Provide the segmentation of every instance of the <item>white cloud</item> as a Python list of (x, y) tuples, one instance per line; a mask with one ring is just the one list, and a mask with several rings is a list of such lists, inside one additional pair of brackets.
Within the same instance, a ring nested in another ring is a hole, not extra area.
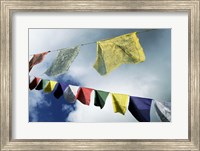
[(63, 103), (62, 108), (63, 113), (64, 111), (68, 113), (72, 112), (73, 110), (71, 106), (64, 104)]
[(44, 100), (44, 96), (43, 95), (40, 91), (34, 90), (30, 91), (29, 92), (29, 113), (32, 119), (32, 122), (37, 122), (38, 120), (38, 112), (37, 108), (43, 106), (47, 106), (48, 108), (51, 104)]

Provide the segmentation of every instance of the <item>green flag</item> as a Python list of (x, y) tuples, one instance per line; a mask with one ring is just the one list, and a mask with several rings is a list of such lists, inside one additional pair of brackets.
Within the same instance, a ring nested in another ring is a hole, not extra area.
[(37, 84), (36, 90), (40, 90), (44, 89), (49, 82), (49, 80), (42, 79), (38, 85)]
[(96, 106), (100, 106), (101, 109), (104, 107), (106, 99), (109, 93), (109, 92), (102, 91), (98, 90), (95, 90), (95, 94), (94, 105)]

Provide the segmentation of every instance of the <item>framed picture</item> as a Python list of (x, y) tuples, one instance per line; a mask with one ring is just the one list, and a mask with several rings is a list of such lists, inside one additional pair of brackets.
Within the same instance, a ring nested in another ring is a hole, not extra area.
[[(42, 28), (29, 29), (30, 70), (29, 113), (29, 122), (93, 122), (91, 123), (105, 122), (171, 122), (171, 43), (171, 29), (126, 29), (120, 28), (104, 29), (98, 28), (75, 28), (71, 29), (67, 28)], [(56, 48), (62, 47), (64, 48), (50, 51), (49, 43), (52, 40)], [(36, 52), (35, 49), (42, 50), (48, 50), (45, 52)], [(42, 48), (45, 43), (47, 44), (47, 48)], [(69, 40), (65, 39), (68, 34)], [(63, 46), (59, 43), (63, 42)], [(72, 46), (73, 42), (76, 46)], [(164, 59), (167, 61), (159, 61)], [(55, 40), (54, 35), (57, 35)], [(101, 60), (102, 56), (105, 59)], [(46, 42), (47, 38), (49, 42)], [(161, 101), (162, 99), (167, 101)]]
[(184, 150), (199, 150), (199, 1), (72, 1), (5, 1), (1, 0), (1, 91), (1, 128), (1, 150)]

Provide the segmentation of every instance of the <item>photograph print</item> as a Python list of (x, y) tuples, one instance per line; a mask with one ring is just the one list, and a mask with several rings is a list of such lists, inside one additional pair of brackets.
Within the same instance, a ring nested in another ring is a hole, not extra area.
[(29, 111), (28, 122), (74, 122), (83, 123), (136, 122), (171, 122), (171, 29), (134, 29), (112, 28), (104, 29), (86, 28), (29, 28), (28, 36), (29, 40), (29, 70), (28, 75), (29, 79), (27, 86), (29, 90), (28, 107)]

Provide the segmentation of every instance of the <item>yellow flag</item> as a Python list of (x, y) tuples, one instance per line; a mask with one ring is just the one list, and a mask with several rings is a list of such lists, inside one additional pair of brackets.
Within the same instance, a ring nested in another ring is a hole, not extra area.
[(126, 113), (127, 107), (129, 96), (124, 94), (122, 94), (112, 93), (112, 101), (114, 112), (116, 113), (118, 112), (124, 115)]
[(51, 92), (55, 89), (54, 88), (57, 83), (56, 81), (49, 81), (49, 82), (46, 87), (45, 86), (44, 92)]
[(108, 74), (110, 72), (118, 67), (122, 64), (135, 63), (139, 63), (145, 61), (145, 54), (137, 36), (137, 33), (135, 32), (133, 33), (131, 33), (116, 37), (111, 39), (99, 41), (97, 43), (97, 54), (96, 61), (94, 65), (94, 68), (102, 75)]

